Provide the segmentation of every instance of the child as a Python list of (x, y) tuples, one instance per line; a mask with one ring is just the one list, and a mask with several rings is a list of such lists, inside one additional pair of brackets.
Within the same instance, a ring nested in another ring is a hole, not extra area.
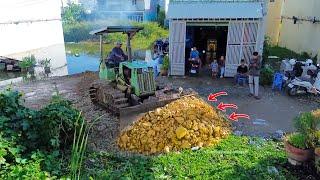
[(217, 60), (215, 60), (211, 63), (210, 67), (211, 65), (212, 77), (212, 78), (216, 78), (218, 73), (218, 65)]

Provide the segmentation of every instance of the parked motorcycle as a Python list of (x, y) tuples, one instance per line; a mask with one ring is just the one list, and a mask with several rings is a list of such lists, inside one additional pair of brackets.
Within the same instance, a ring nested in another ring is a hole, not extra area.
[(286, 59), (282, 61), (280, 69), (284, 76), (283, 77), (284, 84), (283, 82), (283, 87), (287, 87), (289, 83), (297, 77), (301, 79), (310, 79), (312, 78), (308, 75), (308, 71), (313, 71), (317, 70), (317, 67), (314, 65), (312, 60), (308, 59), (304, 62), (305, 61), (298, 61), (295, 59)]
[(199, 67), (200, 65), (199, 60), (193, 59), (191, 59), (190, 62), (191, 66), (190, 69), (190, 73), (191, 77), (193, 75), (198, 75), (199, 73)]
[(308, 93), (315, 94), (320, 94), (320, 67), (318, 63), (316, 70), (310, 69), (308, 70), (307, 75), (311, 76), (309, 77), (311, 78), (296, 77), (287, 85), (287, 91), (288, 95), (293, 96), (300, 94), (304, 94)]

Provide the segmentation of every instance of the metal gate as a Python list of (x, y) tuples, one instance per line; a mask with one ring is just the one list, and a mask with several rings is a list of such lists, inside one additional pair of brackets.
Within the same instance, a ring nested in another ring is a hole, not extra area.
[(250, 58), (252, 54), (256, 49), (258, 30), (259, 27), (258, 22), (246, 22), (240, 21), (238, 22), (230, 22), (229, 24), (228, 31), (227, 50), (226, 55), (225, 72), (225, 76), (228, 77), (233, 77), (236, 73), (237, 67), (239, 66), (241, 59), (245, 59), (245, 60), (248, 64), (249, 58)]
[(181, 75), (181, 76), (185, 75), (185, 49), (186, 29), (186, 22), (182, 21), (170, 21), (169, 26), (170, 31), (169, 42), (169, 49), (170, 69), (170, 75)]

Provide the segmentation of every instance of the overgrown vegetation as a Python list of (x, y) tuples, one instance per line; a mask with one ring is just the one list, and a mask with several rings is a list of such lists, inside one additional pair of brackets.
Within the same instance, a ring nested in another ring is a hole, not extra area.
[(33, 67), (35, 64), (36, 66), (36, 59), (34, 55), (29, 55), (31, 56), (24, 57), (20, 63), (19, 61), (19, 64), (20, 68), (25, 69)]
[(73, 24), (85, 19), (86, 15), (84, 7), (82, 5), (73, 3), (69, 3), (68, 6), (63, 8), (62, 13), (62, 19), (63, 23), (68, 24)]
[(171, 153), (153, 157), (144, 157), (138, 156), (128, 157), (113, 155), (106, 153), (91, 153), (86, 164), (86, 171), (87, 177), (106, 179), (201, 179), (286, 179), (290, 179), (295, 178), (285, 167), (287, 160), (281, 143), (254, 138), (230, 136), (215, 147), (202, 149), (198, 151), (187, 150), (180, 153)]
[(261, 69), (261, 73), (260, 84), (263, 85), (271, 85), (273, 81), (273, 75), (275, 71), (273, 70), (271, 66), (266, 66)]
[(166, 55), (163, 60), (163, 63), (161, 68), (164, 70), (168, 70), (170, 65), (169, 57), (170, 56)]
[[(273, 69), (279, 69), (282, 60), (287, 58), (292, 59), (292, 58), (304, 61), (307, 59), (312, 59), (314, 62), (314, 64), (317, 60), (317, 56), (313, 57), (306, 52), (298, 53), (291, 50), (285, 47), (283, 47), (271, 45), (270, 40), (268, 37), (265, 40), (264, 44), (264, 48), (263, 57), (264, 64), (267, 64), (271, 65)], [(271, 62), (268, 58), (268, 56), (275, 56), (279, 57), (279, 58), (278, 62)]]
[[(93, 55), (99, 53), (99, 41), (97, 36), (89, 35), (90, 31), (98, 29), (106, 26), (110, 24), (128, 24), (128, 22), (109, 22), (103, 21), (87, 22), (84, 21), (71, 24), (64, 24), (64, 34), (65, 42), (77, 42), (75, 43), (66, 43), (66, 50), (72, 52), (72, 54), (79, 54), (84, 53)], [(155, 41), (160, 38), (168, 37), (168, 31), (162, 28), (156, 23), (142, 23), (132, 22), (128, 25), (141, 26), (145, 28), (134, 36), (132, 43), (132, 48), (137, 50), (140, 49), (150, 49), (154, 42)], [(120, 41), (124, 43), (123, 49), (126, 49), (126, 45), (127, 35), (122, 33), (113, 33), (104, 37), (103, 53), (106, 57), (114, 46), (115, 42)]]
[(294, 119), (294, 126), (297, 132), (287, 136), (287, 139), (289, 143), (295, 147), (303, 149), (309, 148), (313, 148), (317, 146), (320, 137), (319, 134), (319, 130), (320, 120), (319, 116), (315, 115), (317, 111), (312, 111), (314, 112), (305, 112), (300, 114), (299, 116)]
[[(95, 54), (99, 54), (99, 43), (97, 37), (89, 34), (90, 30), (95, 30), (99, 28), (107, 26), (110, 23), (101, 21), (99, 22), (81, 22), (76, 24), (64, 25), (64, 36), (66, 42), (79, 42), (77, 43), (66, 43), (66, 50), (71, 52), (81, 54), (79, 53)], [(167, 37), (168, 35), (168, 31), (162, 28), (156, 23), (137, 23), (135, 22), (130, 25), (141, 26), (145, 28), (135, 35), (132, 41), (132, 49), (150, 49), (153, 44), (157, 39)], [(122, 33), (113, 33), (104, 37), (104, 55), (108, 54), (114, 46), (115, 42), (120, 41), (124, 43), (123, 49), (126, 49), (126, 45), (127, 35)]]
[(288, 135), (288, 142), (295, 147), (302, 149), (307, 149), (308, 147), (305, 142), (306, 142), (307, 138), (306, 135), (299, 133), (295, 133)]
[(73, 134), (77, 126), (75, 121), (84, 122), (83, 118), (79, 116), (79, 111), (73, 108), (70, 102), (60, 98), (59, 96), (54, 96), (49, 104), (39, 111), (30, 109), (23, 106), (21, 98), (22, 94), (17, 91), (6, 90), (0, 93), (0, 153), (0, 179), (23, 179), (27, 178), (42, 179), (47, 176), (61, 176), (68, 172), (66, 159), (70, 156), (69, 151), (73, 138)]

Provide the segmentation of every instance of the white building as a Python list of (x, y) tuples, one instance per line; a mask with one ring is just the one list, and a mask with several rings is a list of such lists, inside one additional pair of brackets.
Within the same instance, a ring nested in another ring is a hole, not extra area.
[(37, 59), (50, 58), (52, 59), (51, 63), (52, 75), (67, 75), (68, 73), (66, 65), (66, 59), (64, 41), (61, 19), (61, 1), (55, 0), (7, 0), (5, 1), (1, 0), (0, 5), (0, 56), (11, 57), (20, 60), (24, 57), (33, 54)]
[(107, 19), (111, 18), (114, 19), (120, 19), (136, 21), (140, 22), (143, 21), (151, 21), (156, 19), (156, 9), (158, 4), (158, 0), (62, 0), (63, 7), (67, 6), (71, 3), (83, 5), (86, 11), (91, 11), (89, 12), (95, 13), (96, 16), (100, 18)]
[(170, 43), (170, 71), (171, 75), (185, 75), (185, 68), (191, 47), (196, 46), (200, 52), (205, 51), (206, 58), (209, 61), (222, 55), (226, 56), (225, 77), (231, 77), (235, 75), (237, 67), (242, 59), (248, 60), (254, 51), (258, 51), (261, 55), (263, 51), (263, 46), (265, 30), (266, 5), (267, 1), (263, 0), (203, 0), (199, 1), (195, 0), (171, 0), (168, 6), (167, 19), (169, 19)]

